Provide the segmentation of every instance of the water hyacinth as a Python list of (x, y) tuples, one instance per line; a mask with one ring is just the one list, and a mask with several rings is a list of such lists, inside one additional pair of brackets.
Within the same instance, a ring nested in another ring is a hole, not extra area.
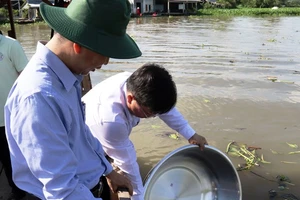
[(241, 157), (247, 162), (243, 164), (239, 164), (237, 168), (238, 171), (250, 169), (253, 166), (257, 166), (261, 165), (258, 163), (270, 164), (271, 162), (265, 160), (263, 154), (260, 156), (257, 155), (256, 150), (262, 149), (258, 147), (249, 147), (245, 144), (237, 144), (239, 143), (232, 141), (234, 142), (230, 142), (227, 146), (226, 153), (229, 155), (239, 157)]

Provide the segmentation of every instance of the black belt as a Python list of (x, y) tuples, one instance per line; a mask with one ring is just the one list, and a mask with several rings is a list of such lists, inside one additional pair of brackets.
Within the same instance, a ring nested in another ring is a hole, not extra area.
[(98, 198), (101, 197), (103, 190), (103, 183), (102, 176), (98, 184), (90, 190), (91, 192), (94, 196), (94, 197)]
[(27, 194), (27, 200), (41, 200), (39, 198), (31, 194)]
[[(109, 186), (104, 184), (107, 184), (106, 181), (105, 177), (102, 176), (98, 184), (90, 190), (91, 192), (96, 198), (103, 197), (102, 191), (103, 193), (103, 188), (105, 188)], [(41, 199), (31, 194), (27, 194), (27, 200), (41, 200)], [(107, 192), (108, 191), (104, 192), (107, 193)], [(109, 195), (109, 190), (108, 193)]]

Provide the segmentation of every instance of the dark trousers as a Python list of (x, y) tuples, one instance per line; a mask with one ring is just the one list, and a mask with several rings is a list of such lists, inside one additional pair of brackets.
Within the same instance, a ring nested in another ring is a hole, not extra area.
[[(102, 198), (104, 200), (110, 200), (110, 189), (107, 182), (106, 178), (103, 175), (100, 179), (99, 185), (98, 183), (92, 190), (91, 188), (91, 191), (95, 197)], [(99, 197), (99, 193), (98, 192), (96, 192), (100, 190), (101, 191), (101, 195)]]
[(5, 133), (5, 127), (0, 127), (0, 161), (2, 162), (5, 173), (9, 184), (12, 189), (12, 193), (13, 193), (21, 197), (21, 196), (25, 196), (26, 192), (25, 192), (17, 187), (14, 183), (12, 177), (12, 169), (10, 156), (9, 149)]
[(103, 187), (103, 191), (100, 197), (104, 200), (110, 200), (110, 189), (107, 183), (106, 178), (102, 176), (101, 181), (102, 179)]
[[(103, 199), (104, 200), (110, 200), (110, 189), (108, 185), (105, 177), (103, 176), (102, 176), (99, 183), (93, 188), (92, 187), (91, 191), (94, 196), (94, 197), (99, 198), (99, 197)], [(41, 200), (33, 195), (29, 194), (26, 200)], [(99, 190), (102, 191), (100, 193), (99, 195)]]

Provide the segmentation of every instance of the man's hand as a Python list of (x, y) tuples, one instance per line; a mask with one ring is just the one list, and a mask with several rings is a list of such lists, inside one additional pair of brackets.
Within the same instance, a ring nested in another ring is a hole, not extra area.
[(110, 174), (106, 175), (107, 182), (110, 188), (113, 193), (117, 193), (118, 188), (127, 188), (130, 195), (132, 196), (133, 192), (133, 188), (129, 179), (124, 175), (117, 173), (114, 169)]
[(206, 141), (205, 137), (202, 136), (197, 134), (196, 132), (188, 141), (190, 144), (194, 144), (199, 146), (201, 150), (204, 150), (204, 145), (208, 145), (207, 141)]

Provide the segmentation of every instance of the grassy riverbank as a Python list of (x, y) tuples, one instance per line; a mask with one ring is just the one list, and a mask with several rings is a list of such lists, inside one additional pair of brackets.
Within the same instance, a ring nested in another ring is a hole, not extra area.
[(221, 16), (225, 15), (226, 16), (259, 16), (263, 15), (278, 16), (299, 16), (300, 14), (300, 7), (295, 7), (293, 8), (280, 8), (276, 9), (266, 8), (247, 8), (227, 9), (202, 9), (198, 10), (197, 15), (204, 15)]

